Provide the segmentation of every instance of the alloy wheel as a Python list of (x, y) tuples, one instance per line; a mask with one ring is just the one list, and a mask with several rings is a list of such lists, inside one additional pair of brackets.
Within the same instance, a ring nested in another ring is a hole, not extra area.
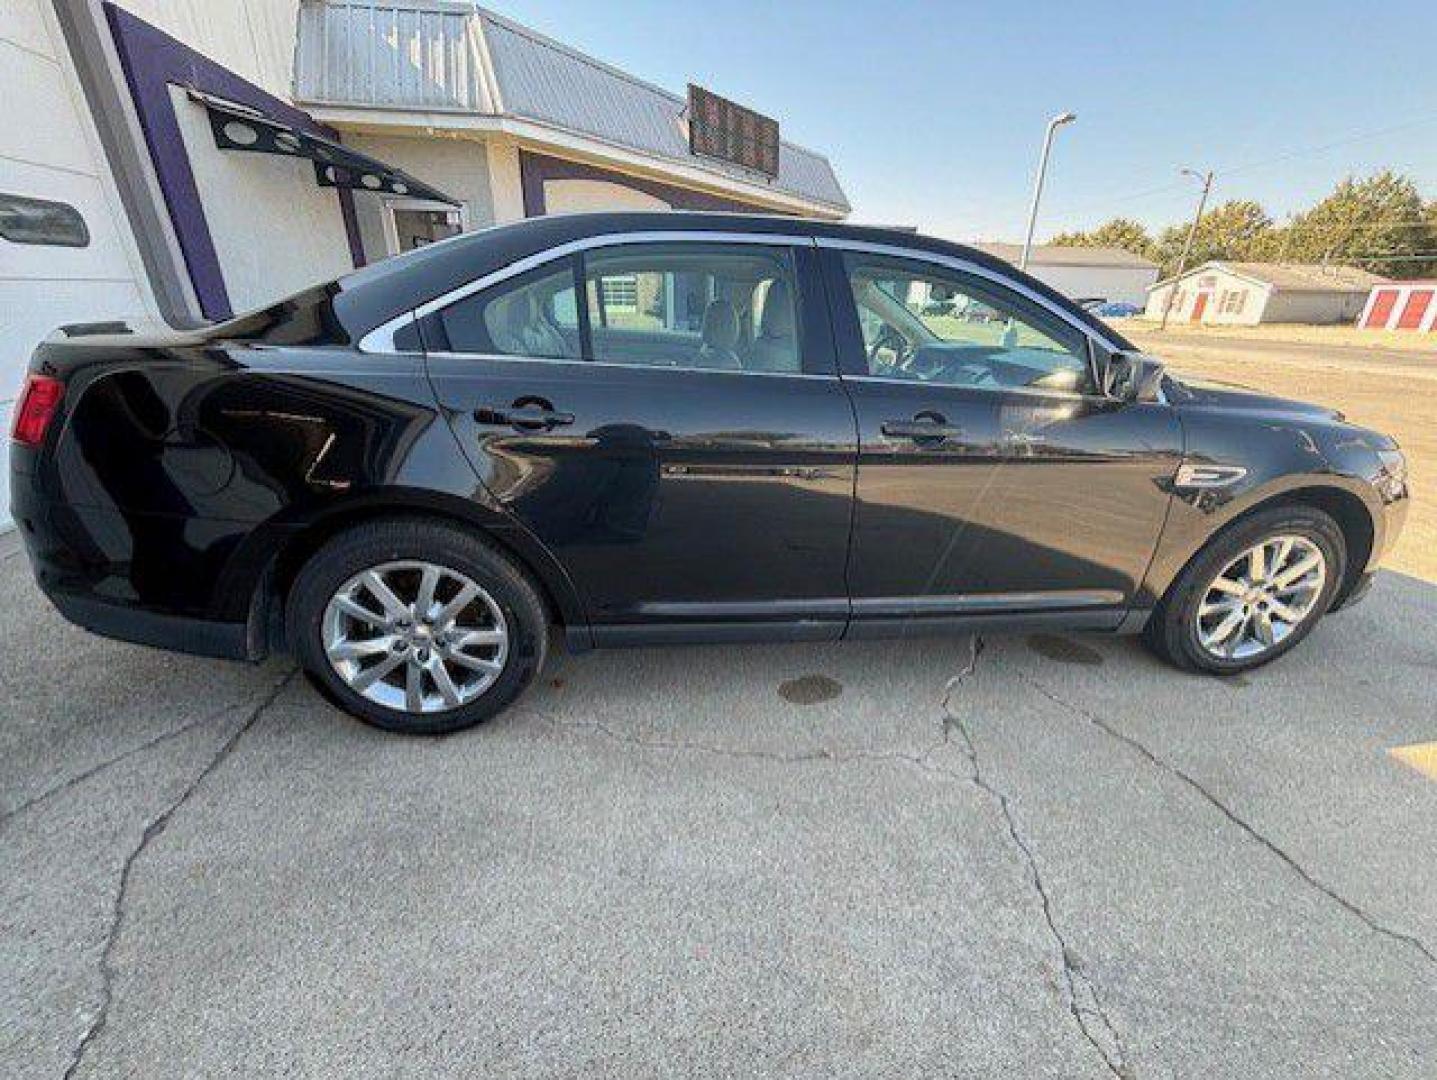
[(383, 707), (415, 714), (447, 711), (471, 702), (491, 687), (503, 671), (509, 652), (509, 631), (503, 612), (488, 591), (462, 572), (429, 562), (408, 559), (377, 565), (351, 577), (329, 599), (322, 618), (323, 649), (336, 674), (355, 692)]
[(1248, 660), (1273, 650), (1313, 616), (1327, 580), (1327, 560), (1318, 544), (1303, 536), (1281, 535), (1261, 540), (1229, 562), (1205, 589), (1195, 615), (1197, 637), (1203, 649), (1218, 660)]

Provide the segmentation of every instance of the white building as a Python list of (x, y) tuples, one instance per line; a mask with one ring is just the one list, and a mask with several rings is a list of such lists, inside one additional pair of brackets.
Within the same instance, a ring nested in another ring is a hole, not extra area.
[[(1146, 302), (1148, 289), (1158, 280), (1159, 265), (1119, 248), (1036, 245), (1030, 249), (1028, 272), (1063, 295), (1078, 301), (1100, 300), (1112, 303), (1129, 303), (1140, 307)], [(1017, 266), (1021, 256), (1021, 244), (979, 243), (971, 245)]]
[(1358, 268), (1312, 264), (1211, 261), (1156, 285), (1149, 292), (1145, 312), (1147, 318), (1160, 319), (1174, 289), (1170, 319), (1184, 322), (1238, 325), (1269, 323), (1331, 324), (1353, 322), (1363, 310), (1372, 286), (1388, 280)]
[[(0, 415), (6, 426), (30, 354), (41, 337), (65, 322), (143, 318), (178, 326), (229, 316), (453, 231), (562, 211), (637, 208), (731, 209), (843, 218), (850, 207), (825, 156), (781, 141), (765, 170), (691, 153), (686, 100), (465, 1), (423, 0), (6, 0), (0, 4), (0, 99), (7, 103), (0, 131)], [(0, 526), (8, 518), (7, 467), (0, 449)]]
[(1390, 281), (1374, 287), (1358, 320), (1358, 326), (1365, 329), (1392, 330), (1407, 330), (1431, 333), (1437, 333), (1437, 280)]

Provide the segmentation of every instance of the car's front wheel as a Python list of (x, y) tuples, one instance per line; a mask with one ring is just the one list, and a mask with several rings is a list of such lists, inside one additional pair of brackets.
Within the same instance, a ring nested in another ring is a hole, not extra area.
[(289, 597), (287, 627), (290, 644), (309, 677), (332, 700), (357, 717), (376, 726), (405, 733), (439, 734), (461, 730), (494, 716), (521, 693), (543, 664), (548, 625), (540, 596), (525, 574), (508, 557), (467, 531), (447, 523), (415, 519), (382, 521), (361, 525), (338, 535), (311, 557), (297, 576)]
[(1346, 547), (1341, 529), (1329, 515), (1314, 507), (1290, 505), (1259, 512), (1219, 534), (1192, 562), (1173, 585), (1148, 626), (1148, 640), (1159, 653), (1182, 668), (1218, 674), (1235, 674), (1267, 663), (1296, 646), (1311, 630), (1330, 606), (1346, 570)]

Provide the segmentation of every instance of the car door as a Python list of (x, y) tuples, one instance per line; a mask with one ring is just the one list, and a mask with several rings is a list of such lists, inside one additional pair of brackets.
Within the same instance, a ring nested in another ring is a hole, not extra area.
[(1162, 528), (1181, 441), (1177, 420), (1165, 405), (1117, 402), (1096, 393), (1088, 333), (1018, 281), (1005, 281), (986, 268), (928, 257), (833, 248), (824, 251), (844, 378), (855, 404), (860, 431), (854, 533), (849, 574), (855, 625), (862, 620), (1016, 612), (1089, 614), (1094, 625), (1115, 625), (1140, 583)]
[[(555, 555), (575, 583), (599, 641), (724, 638), (760, 629), (782, 637), (831, 638), (841, 635), (849, 611), (844, 582), (856, 452), (854, 416), (836, 373), (830, 327), (814, 277), (816, 252), (805, 239), (701, 235), (604, 243), (488, 284), (424, 319), (430, 377), (459, 441), (488, 490)], [(777, 364), (754, 368), (766, 330), (777, 328), (780, 340)]]

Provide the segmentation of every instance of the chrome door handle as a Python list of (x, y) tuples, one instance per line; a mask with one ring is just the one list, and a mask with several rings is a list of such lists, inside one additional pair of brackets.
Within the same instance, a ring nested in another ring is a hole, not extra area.
[(576, 417), (571, 413), (556, 411), (544, 405), (528, 402), (506, 407), (485, 406), (475, 410), (474, 417), (477, 423), (492, 426), (510, 426), (519, 430), (532, 431), (548, 430), (558, 426), (566, 426), (574, 423)]
[(960, 427), (931, 420), (891, 420), (883, 422), (880, 429), (883, 435), (894, 438), (904, 438), (916, 441), (935, 441), (944, 439), (961, 437), (963, 432)]

